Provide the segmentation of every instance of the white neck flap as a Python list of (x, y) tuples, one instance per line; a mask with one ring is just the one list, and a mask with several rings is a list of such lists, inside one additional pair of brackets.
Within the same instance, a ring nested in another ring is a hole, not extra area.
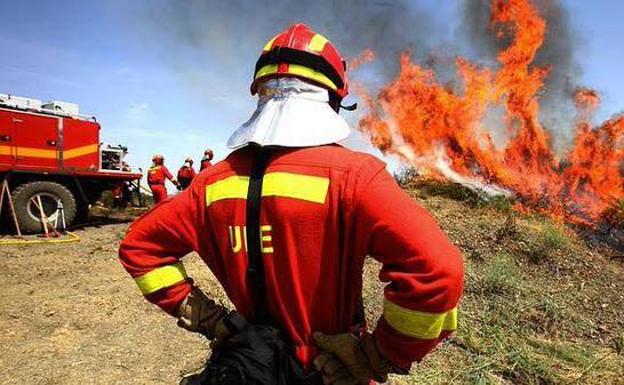
[(235, 131), (229, 139), (227, 144), (229, 148), (236, 149), (253, 142), (262, 146), (274, 145), (288, 147), (304, 147), (335, 143), (344, 139), (351, 133), (347, 122), (328, 105), (329, 95), (327, 90), (292, 77), (282, 77), (267, 80), (258, 86), (258, 92), (259, 98), (257, 107), (250, 119)]

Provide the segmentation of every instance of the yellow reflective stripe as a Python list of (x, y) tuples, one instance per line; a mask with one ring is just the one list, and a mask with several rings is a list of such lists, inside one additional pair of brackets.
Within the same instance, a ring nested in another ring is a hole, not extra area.
[(301, 65), (289, 64), (287, 73), (293, 75), (298, 76), (315, 81), (328, 87), (333, 90), (337, 90), (337, 86), (327, 77), (323, 74), (310, 68)]
[(57, 150), (53, 150), (24, 147), (16, 147), (16, 155), (19, 156), (39, 158), (46, 159), (56, 159), (58, 155), (57, 154)]
[(278, 65), (276, 64), (270, 64), (272, 65), (267, 65), (260, 68), (257, 72), (254, 79), (258, 79), (264, 76), (265, 76), (277, 73), (278, 69)]
[(328, 41), (323, 35), (317, 33), (317, 34), (314, 35), (309, 44), (308, 47), (309, 50), (317, 52), (321, 52), (325, 46)]
[(439, 337), (442, 331), (452, 331), (457, 329), (457, 308), (454, 308), (444, 313), (430, 313), (417, 311), (405, 308), (386, 300), (385, 299), (383, 316), (387, 323), (398, 332), (407, 336), (422, 339), (435, 339)]
[[(297, 76), (314, 81), (323, 85), (324, 85), (333, 90), (337, 90), (337, 86), (326, 76), (319, 72), (304, 66), (292, 64), (289, 64), (286, 74)], [(274, 74), (278, 72), (278, 64), (272, 64), (264, 66), (256, 73), (255, 78), (256, 80), (266, 76)]]
[(188, 277), (182, 263), (178, 262), (178, 263), (157, 268), (139, 277), (133, 278), (141, 291), (145, 296), (165, 288), (173, 286), (183, 281)]
[(264, 46), (263, 51), (269, 51), (272, 47), (274, 42), (277, 37), (277, 36), (273, 38)]
[(66, 159), (70, 159), (94, 153), (98, 151), (99, 149), (99, 145), (97, 144), (92, 144), (80, 147), (79, 147), (72, 149), (63, 151), (63, 158)]
[(205, 192), (206, 196), (206, 206), (210, 206), (214, 202), (226, 199), (246, 199), (249, 181), (249, 177), (243, 176), (232, 176), (216, 182), (210, 185), (206, 186)]
[(327, 193), (329, 184), (329, 178), (304, 175), (281, 172), (275, 172), (266, 174), (263, 181), (262, 192), (262, 196), (273, 196), (286, 197), (324, 204)]
[[(329, 184), (329, 178), (280, 172), (274, 172), (265, 174), (263, 182), (262, 193), (262, 197), (274, 196), (298, 199), (321, 204), (325, 202)], [(227, 199), (246, 199), (249, 181), (249, 177), (245, 176), (232, 176), (216, 182), (207, 186), (205, 190), (206, 198), (206, 205), (208, 206), (217, 201)]]
[[(13, 147), (13, 150), (17, 156), (21, 156), (48, 159), (56, 159), (59, 151), (51, 149), (44, 149), (25, 147)], [(63, 159), (70, 159), (89, 154), (97, 152), (99, 148), (97, 144), (92, 144), (63, 151)], [(2, 145), (4, 146), (0, 146), (0, 155), (13, 155), (12, 146)]]

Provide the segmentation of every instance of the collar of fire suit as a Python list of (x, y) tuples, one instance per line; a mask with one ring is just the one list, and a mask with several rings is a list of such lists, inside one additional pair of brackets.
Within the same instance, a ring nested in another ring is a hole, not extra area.
[(336, 143), (347, 138), (350, 132), (347, 122), (328, 105), (329, 95), (327, 90), (292, 77), (282, 77), (267, 80), (258, 86), (258, 92), (259, 98), (257, 107), (250, 119), (237, 129), (229, 139), (227, 144), (230, 149), (237, 149), (251, 143), (255, 143), (264, 146), (305, 147)]

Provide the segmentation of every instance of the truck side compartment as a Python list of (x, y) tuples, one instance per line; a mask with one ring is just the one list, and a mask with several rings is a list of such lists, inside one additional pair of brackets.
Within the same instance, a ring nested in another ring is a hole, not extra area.
[(43, 105), (37, 100), (0, 94), (0, 180), (7, 178), (20, 216), (26, 231), (36, 231), (37, 211), (40, 206), (32, 202), (44, 199), (45, 215), (53, 215), (59, 206), (70, 211), (70, 220), (86, 216), (89, 206), (100, 198), (103, 191), (111, 189), (119, 183), (125, 183), (140, 179), (141, 173), (132, 173), (125, 160), (127, 149), (122, 146), (109, 146), (100, 144), (100, 125), (91, 117), (79, 114), (79, 106), (71, 103), (53, 102)]

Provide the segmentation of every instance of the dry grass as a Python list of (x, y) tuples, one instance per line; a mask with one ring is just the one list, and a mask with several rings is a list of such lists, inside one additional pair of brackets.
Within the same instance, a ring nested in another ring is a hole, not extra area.
[(504, 206), (475, 203), (456, 190), (462, 187), (432, 187), (425, 185), (411, 184), (411, 194), (433, 213), (450, 236), (464, 251), (466, 266), (466, 289), (461, 308), (459, 330), (453, 337), (413, 370), (412, 374), (401, 383), (421, 384), (618, 384), (624, 377), (624, 324), (618, 312), (624, 304), (624, 271), (622, 263), (607, 259), (603, 251), (587, 245), (569, 229), (541, 217), (516, 215)]
[[(466, 291), (461, 306), (459, 331), (414, 369), (409, 376), (392, 378), (393, 384), (618, 384), (624, 377), (624, 321), (620, 314), (624, 304), (624, 271), (622, 261), (604, 257), (609, 251), (586, 246), (571, 230), (541, 218), (515, 215), (504, 205), (479, 203), (465, 191), (423, 184), (411, 187), (410, 193), (433, 213), (450, 237), (464, 252), (466, 267)], [(128, 224), (121, 223), (87, 228), (79, 232), (83, 240), (78, 244), (1, 249), (0, 281), (4, 296), (0, 304), (0, 346), (0, 384), (177, 384), (182, 374), (199, 369), (209, 353), (207, 341), (178, 329), (173, 320), (145, 301), (116, 260), (116, 248)], [(365, 267), (365, 298), (369, 324), (374, 325), (381, 312), (383, 288), (377, 278), (379, 265), (371, 260)], [(189, 256), (186, 264), (189, 272), (209, 294), (227, 303), (227, 299), (214, 279), (196, 256)], [(100, 213), (110, 219), (124, 220), (122, 213)]]

